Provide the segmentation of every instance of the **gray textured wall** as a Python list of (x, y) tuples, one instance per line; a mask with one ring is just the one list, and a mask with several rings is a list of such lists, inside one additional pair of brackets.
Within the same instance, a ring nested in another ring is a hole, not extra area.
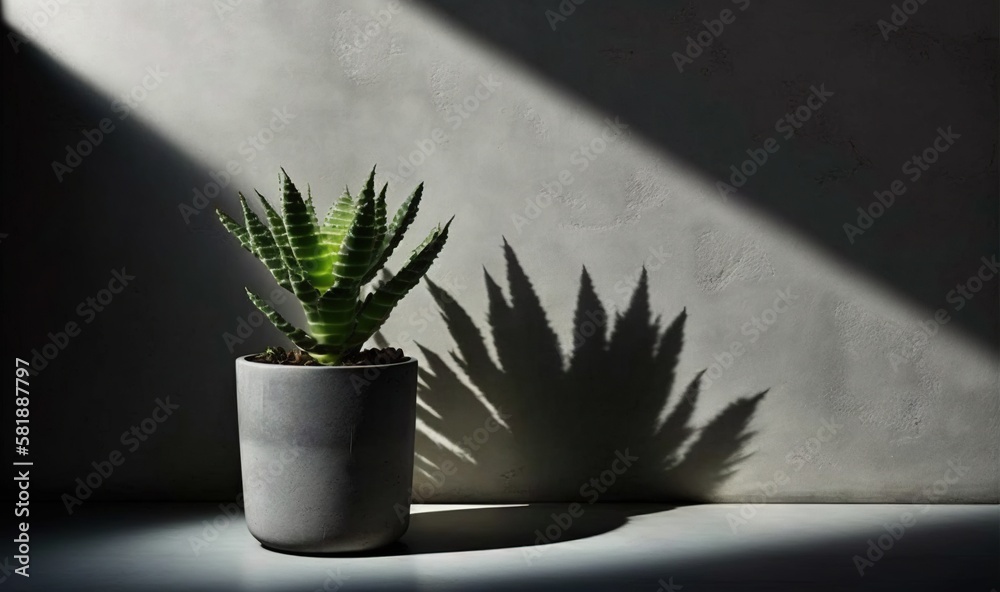
[[(783, 1), (582, 3), (338, 2), (36, 2), (6, 1), (3, 16), (16, 34), (4, 51), (7, 102), (4, 172), (14, 183), (3, 205), (4, 314), (9, 352), (25, 356), (53, 341), (66, 344), (32, 381), (37, 489), (50, 498), (66, 493), (115, 450), (125, 459), (93, 494), (100, 498), (232, 498), (240, 491), (232, 359), (278, 340), (268, 327), (239, 333), (252, 311), (241, 286), (272, 290), (265, 272), (224, 235), (210, 211), (217, 205), (234, 212), (236, 190), (274, 193), (280, 164), (325, 207), (345, 183), (356, 186), (377, 162), (396, 204), (421, 179), (428, 187), (416, 232), (456, 214), (450, 244), (430, 275), (443, 292), (415, 289), (391, 319), (384, 336), (423, 361), (426, 373), (415, 493), (422, 500), (462, 500), (690, 498), (731, 501), (998, 501), (997, 277), (981, 260), (997, 257), (997, 3), (928, 1), (903, 20), (891, 2), (820, 3)], [(640, 301), (617, 327), (607, 348), (599, 330), (588, 329), (571, 364), (581, 268), (586, 266), (595, 293), (581, 296), (583, 318), (626, 309), (646, 265), (650, 315), (662, 317), (653, 329)], [(587, 488), (626, 448), (639, 459), (602, 492)], [(125, 435), (168, 399), (176, 407), (145, 441)], [(492, 328), (483, 268), (515, 303), (507, 313), (495, 298)], [(701, 53), (686, 47), (713, 19), (729, 20)], [(103, 121), (102, 141), (78, 161), (66, 151), (95, 136)], [(760, 162), (742, 183), (731, 171), (755, 155)], [(706, 368), (698, 396), (681, 397), (686, 386)], [(133, 276), (118, 294), (113, 279), (122, 267)], [(447, 353), (457, 348), (470, 367), (464, 371)], [(881, 209), (874, 192), (899, 193)], [(671, 431), (653, 432), (660, 415)], [(859, 207), (877, 216), (859, 221)], [(510, 431), (493, 423), (502, 413)]]

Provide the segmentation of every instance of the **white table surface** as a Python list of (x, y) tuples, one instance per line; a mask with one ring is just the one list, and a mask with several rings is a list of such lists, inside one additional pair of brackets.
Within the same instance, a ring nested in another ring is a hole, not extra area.
[[(230, 520), (215, 503), (87, 503), (68, 516), (60, 505), (33, 505), (32, 516), (45, 515), (33, 523), (30, 579), (6, 573), (0, 590), (199, 591), (356, 591), (379, 590), (478, 591), (492, 590), (575, 591), (822, 590), (918, 590), (988, 592), (1000, 589), (1000, 510), (999, 506), (815, 505), (766, 505), (755, 508), (732, 505), (663, 506), (618, 504), (583, 505), (584, 512), (550, 544), (534, 545), (536, 529), (556, 533), (552, 515), (566, 512), (567, 504), (536, 504), (520, 506), (416, 505), (410, 529), (400, 543), (381, 551), (346, 557), (302, 557), (264, 550), (247, 530), (241, 516)], [(880, 557), (860, 575), (853, 557), (867, 554), (869, 541), (887, 533), (885, 525), (899, 524), (905, 512), (913, 513), (912, 522)], [(205, 529), (215, 520), (219, 532)]]

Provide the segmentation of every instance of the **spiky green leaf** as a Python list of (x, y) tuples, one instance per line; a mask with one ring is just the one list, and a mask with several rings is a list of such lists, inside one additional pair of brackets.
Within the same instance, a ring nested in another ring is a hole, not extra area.
[(286, 268), (289, 271), (298, 271), (298, 265), (290, 246), (283, 220), (279, 214), (262, 194), (255, 192), (265, 211), (266, 216), (273, 237)]
[(341, 247), (356, 214), (356, 203), (346, 186), (344, 192), (330, 207), (325, 217), (320, 233), (322, 248), (329, 263), (329, 269), (331, 273), (338, 259)]
[(377, 255), (373, 260), (369, 270), (364, 279), (365, 284), (371, 280), (386, 263), (388, 259), (400, 242), (409, 226), (416, 217), (423, 191), (423, 183), (420, 183), (417, 187), (399, 208), (387, 228), (380, 245)]
[(325, 290), (332, 284), (329, 271), (323, 267), (324, 258), (318, 229), (314, 221), (314, 216), (286, 172), (282, 169), (283, 178), (282, 185), (282, 207), (285, 228), (289, 243), (303, 276), (319, 291)]
[(220, 209), (216, 209), (217, 216), (227, 231), (238, 239), (242, 247), (252, 254), (253, 249), (248, 232), (233, 219)]
[(245, 225), (254, 254), (261, 260), (274, 277), (280, 286), (287, 289), (292, 289), (287, 268), (286, 268), (275, 240), (271, 232), (261, 221), (257, 215), (249, 206), (245, 197), (241, 192), (239, 198), (245, 221)]
[(431, 232), (421, 245), (414, 250), (405, 266), (394, 276), (374, 291), (358, 313), (357, 324), (347, 346), (355, 346), (363, 344), (376, 331), (382, 326), (395, 306), (422, 278), (440, 252), (446, 242), (451, 221)]
[(376, 243), (376, 247), (377, 251), (381, 251), (381, 246), (383, 245), (387, 231), (387, 214), (386, 201), (387, 183), (385, 183), (378, 195), (375, 202)]
[(319, 221), (317, 217), (314, 203), (313, 198), (311, 194), (311, 186), (307, 183), (307, 196), (305, 200), (306, 208), (310, 215), (314, 227), (319, 228)]
[(374, 169), (358, 199), (355, 216), (341, 246), (333, 271), (336, 287), (358, 289), (369, 268), (375, 247), (375, 239), (376, 233), (375, 222)]
[(321, 296), (317, 302), (307, 312), (311, 332), (316, 338), (318, 342), (334, 348), (343, 346), (354, 331), (359, 303), (357, 286), (339, 286), (335, 285)]
[(287, 321), (278, 313), (265, 301), (247, 288), (246, 292), (251, 301), (269, 320), (278, 330), (285, 334), (292, 343), (298, 347), (308, 352), (315, 351), (318, 344), (314, 338), (301, 329), (295, 327)]
[(289, 242), (286, 229), (282, 218), (266, 199), (263, 195), (256, 192), (265, 210), (272, 234), (277, 245), (288, 274), (290, 289), (301, 302), (308, 303), (316, 301), (320, 294), (316, 289), (306, 278), (299, 266)]

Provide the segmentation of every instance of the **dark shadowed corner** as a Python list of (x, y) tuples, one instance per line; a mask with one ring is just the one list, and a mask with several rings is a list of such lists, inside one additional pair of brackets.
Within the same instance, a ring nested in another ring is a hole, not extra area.
[[(720, 182), (739, 187), (717, 198), (750, 205), (845, 264), (934, 315), (951, 289), (976, 272), (981, 257), (995, 254), (998, 219), (996, 73), (1000, 16), (997, 2), (972, 2), (956, 12), (950, 3), (920, 3), (919, 19), (886, 35), (878, 20), (888, 18), (896, 5), (856, 0), (829, 4), (780, 1), (585, 3), (551, 0), (516, 2), (471, 3), (458, 0), (421, 0), (431, 13), (462, 29), (603, 114), (620, 119), (645, 140), (659, 147), (667, 160), (685, 162), (715, 187)], [(1000, 284), (993, 282), (955, 318), (954, 324), (987, 348), (1000, 349), (1000, 320), (996, 305)], [(911, 157), (922, 152), (946, 128), (962, 137), (930, 170), (937, 181), (913, 167), (910, 174), (899, 171)], [(732, 19), (706, 48), (685, 49), (723, 9), (731, 9)], [(768, 137), (777, 142), (777, 151), (741, 180), (732, 167), (741, 167)], [(883, 209), (875, 193), (885, 193), (895, 180), (904, 184), (907, 192)], [(805, 106), (813, 95), (823, 95), (822, 106), (793, 122), (775, 123)], [(943, 39), (933, 31), (938, 26), (949, 32)], [(846, 228), (847, 223), (862, 229), (860, 236)], [(981, 93), (962, 92), (967, 88), (983, 88)]]
[[(56, 338), (65, 345), (32, 380), (41, 395), (32, 402), (32, 430), (48, 436), (35, 441), (31, 452), (49, 460), (31, 483), (38, 495), (56, 498), (75, 489), (74, 477), (88, 475), (93, 461), (105, 461), (112, 450), (125, 452), (125, 463), (93, 493), (93, 500), (134, 499), (234, 499), (241, 489), (235, 408), (233, 363), (236, 355), (260, 350), (279, 335), (269, 328), (259, 329), (231, 352), (222, 337), (253, 309), (243, 293), (242, 285), (264, 278), (249, 256), (233, 263), (240, 246), (228, 240), (214, 216), (213, 207), (235, 203), (237, 179), (217, 193), (212, 202), (186, 221), (178, 206), (193, 203), (193, 190), (212, 182), (209, 167), (192, 159), (134, 114), (113, 107), (114, 101), (4, 24), (4, 177), (12, 182), (3, 203), (3, 266), (6, 278), (17, 278), (19, 288), (3, 290), (3, 323), (6, 329), (5, 351), (26, 359)], [(148, 416), (156, 401), (168, 399), (180, 408), (145, 441), (123, 444), (119, 435)], [(132, 279), (108, 304), (93, 306), (85, 303), (121, 272)], [(78, 334), (63, 341), (68, 322), (76, 322)], [(56, 175), (55, 163), (70, 164)], [(12, 49), (11, 34), (22, 42)]]

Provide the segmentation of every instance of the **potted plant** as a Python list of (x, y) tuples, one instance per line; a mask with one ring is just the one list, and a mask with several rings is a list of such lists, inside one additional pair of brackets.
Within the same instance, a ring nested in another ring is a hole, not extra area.
[(357, 197), (347, 191), (333, 203), (322, 222), (316, 216), (310, 191), (304, 199), (282, 168), (280, 213), (258, 192), (267, 223), (261, 220), (240, 193), (244, 226), (220, 210), (218, 218), (243, 247), (262, 261), (280, 286), (293, 294), (305, 312), (306, 328), (296, 328), (263, 299), (247, 289), (250, 300), (297, 349), (287, 352), (278, 347), (236, 359), (237, 400), (245, 514), (249, 531), (266, 547), (290, 552), (321, 553), (364, 550), (388, 544), (402, 536), (408, 526), (415, 423), (417, 362), (393, 348), (361, 350), (365, 343), (381, 327), (396, 304), (422, 278), (446, 242), (450, 222), (433, 230), (413, 252), (399, 272), (370, 287), (416, 216), (423, 189), (421, 183), (389, 221), (386, 212), (386, 185), (377, 196), (374, 187), (374, 169)]

